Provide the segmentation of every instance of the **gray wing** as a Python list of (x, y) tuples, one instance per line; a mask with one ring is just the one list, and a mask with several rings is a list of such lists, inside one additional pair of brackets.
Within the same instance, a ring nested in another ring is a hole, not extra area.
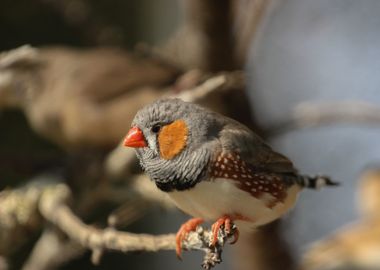
[(285, 156), (272, 150), (272, 148), (263, 141), (260, 137), (243, 125), (231, 119), (227, 119), (227, 122), (222, 130), (219, 134), (219, 140), (221, 144), (223, 152), (227, 152), (238, 153), (244, 161), (256, 168), (266, 171), (276, 173), (297, 173), (297, 171), (294, 167), (292, 162)]

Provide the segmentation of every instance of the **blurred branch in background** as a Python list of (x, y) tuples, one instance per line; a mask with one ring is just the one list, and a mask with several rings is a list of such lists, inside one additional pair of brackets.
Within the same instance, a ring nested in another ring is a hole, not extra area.
[(323, 269), (327, 270), (348, 269), (380, 269), (380, 175), (380, 168), (373, 168), (365, 171), (361, 176), (359, 190), (359, 204), (361, 212), (361, 219), (354, 224), (348, 225), (329, 237), (314, 244), (306, 253), (304, 257), (301, 269), (306, 270), (314, 270)]
[[(138, 55), (117, 49), (105, 48), (81, 50), (64, 47), (54, 47), (38, 49), (26, 46), (4, 53), (0, 57), (0, 106), (5, 107), (15, 107), (23, 110), (31, 125), (37, 133), (69, 150), (88, 149), (111, 149), (120, 139), (128, 127), (119, 123), (129, 123), (137, 110), (144, 104), (156, 99), (169, 90), (173, 83), (182, 72), (178, 68), (159, 59)], [(102, 130), (107, 130), (107, 132), (98, 132)]]
[(380, 107), (376, 105), (367, 102), (351, 100), (353, 101), (316, 103), (302, 103), (296, 106), (293, 111), (292, 118), (267, 128), (264, 132), (269, 136), (273, 136), (294, 130), (303, 128), (307, 128), (325, 125), (346, 123), (366, 125), (380, 125)]
[(51, 184), (43, 180), (36, 180), (16, 190), (4, 190), (0, 192), (0, 253), (4, 256), (8, 256), (18, 250), (18, 248), (27, 242), (31, 231), (39, 230), (43, 222), (41, 217), (38, 213), (38, 206), (37, 208), (38, 201), (44, 188), (49, 189)]

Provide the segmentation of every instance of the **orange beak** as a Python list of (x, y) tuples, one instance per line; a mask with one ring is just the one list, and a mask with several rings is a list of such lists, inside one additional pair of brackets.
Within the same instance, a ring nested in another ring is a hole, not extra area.
[(123, 145), (127, 147), (131, 147), (135, 148), (146, 147), (147, 145), (143, 132), (137, 127), (132, 127), (127, 134), (124, 140)]

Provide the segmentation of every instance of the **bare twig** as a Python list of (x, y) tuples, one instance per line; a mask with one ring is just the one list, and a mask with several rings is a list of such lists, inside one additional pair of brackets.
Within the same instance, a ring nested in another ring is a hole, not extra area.
[[(63, 184), (58, 184), (55, 188), (50, 190), (42, 195), (39, 205), (39, 208), (44, 218), (56, 226), (69, 236), (69, 238), (78, 242), (83, 246), (92, 250), (95, 254), (94, 258), (98, 257), (103, 250), (114, 250), (122, 252), (139, 251), (148, 251), (153, 252), (161, 250), (175, 250), (175, 234), (159, 235), (155, 236), (146, 234), (135, 234), (126, 232), (122, 232), (109, 228), (103, 230), (84, 224), (70, 209), (67, 205), (67, 201), (70, 199), (71, 195), (67, 186)], [(205, 254), (203, 265), (204, 269), (209, 269), (216, 264), (221, 262), (221, 257), (222, 247), (230, 237), (233, 237), (234, 230), (227, 234), (221, 230), (218, 237), (218, 244), (214, 247), (209, 247), (212, 233), (199, 227), (196, 232), (191, 232), (184, 243), (184, 249), (193, 250), (203, 250)]]
[(294, 108), (291, 118), (272, 126), (267, 129), (267, 134), (271, 135), (278, 135), (295, 129), (312, 127), (331, 124), (342, 123), (365, 124), (380, 125), (380, 107), (370, 103), (359, 101), (344, 101), (346, 102), (312, 103), (302, 103)]
[(226, 91), (233, 89), (243, 89), (245, 84), (245, 80), (243, 72), (237, 71), (236, 72), (226, 73), (214, 76), (210, 78), (200, 85), (192, 89), (185, 91), (173, 96), (174, 97), (179, 98), (185, 101), (192, 102), (199, 102), (199, 101), (207, 98), (211, 94), (217, 91), (221, 92)]

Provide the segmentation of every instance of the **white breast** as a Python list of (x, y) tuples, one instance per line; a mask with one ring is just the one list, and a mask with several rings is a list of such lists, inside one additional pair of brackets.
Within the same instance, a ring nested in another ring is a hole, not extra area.
[(191, 189), (183, 191), (173, 191), (168, 194), (174, 201), (178, 208), (194, 217), (199, 217), (210, 221), (214, 221), (224, 215), (240, 215), (249, 219), (254, 226), (262, 225), (270, 222), (278, 218), (294, 205), (299, 191), (301, 187), (295, 186), (289, 188), (287, 197), (284, 203), (279, 203), (271, 209), (266, 205), (275, 198), (267, 194), (258, 199), (252, 196), (251, 194), (236, 187), (233, 180), (219, 178), (212, 181), (203, 181), (199, 183)]

